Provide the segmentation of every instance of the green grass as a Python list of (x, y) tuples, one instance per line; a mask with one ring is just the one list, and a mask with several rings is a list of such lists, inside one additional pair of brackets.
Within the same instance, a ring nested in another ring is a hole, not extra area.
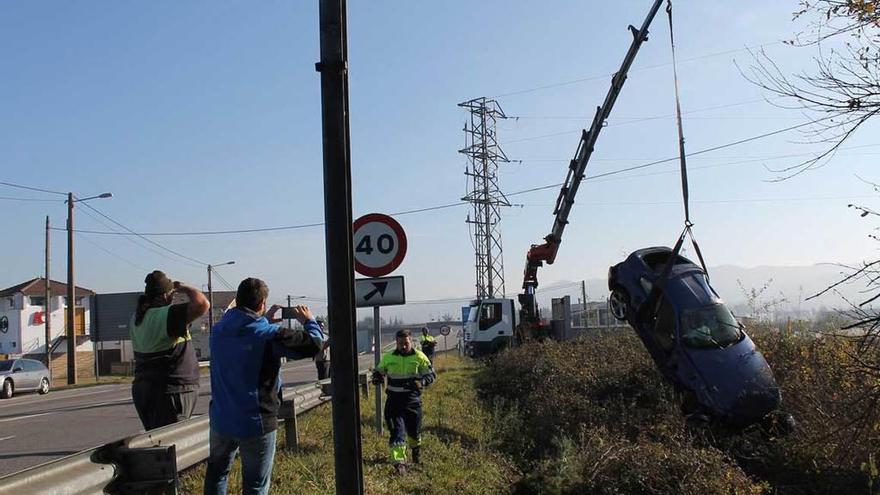
[[(374, 395), (361, 399), (362, 450), (366, 494), (385, 494), (505, 494), (520, 476), (512, 463), (491, 449), (491, 437), (487, 427), (492, 415), (482, 407), (476, 396), (474, 381), (478, 368), (476, 364), (451, 356), (438, 356), (440, 373), (434, 384), (424, 392), (424, 406), (422, 464), (414, 467), (403, 477), (396, 476), (389, 461), (388, 433), (378, 436), (374, 428)], [(290, 453), (284, 450), (283, 427), (278, 432), (279, 443), (274, 466), (271, 493), (276, 494), (334, 494), (334, 465), (330, 405), (323, 405), (299, 418), (300, 453)], [(182, 475), (182, 493), (201, 493), (205, 468), (203, 464)], [(237, 459), (230, 476), (229, 493), (240, 492), (240, 465)]]

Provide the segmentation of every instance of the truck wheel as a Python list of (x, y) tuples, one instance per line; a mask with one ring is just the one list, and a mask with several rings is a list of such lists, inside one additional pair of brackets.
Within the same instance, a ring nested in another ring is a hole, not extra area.
[(619, 287), (615, 287), (612, 291), (609, 300), (609, 309), (612, 315), (619, 321), (626, 321), (627, 307), (629, 301), (629, 297), (625, 290)]
[(12, 380), (7, 379), (3, 383), (2, 388), (0, 388), (0, 398), (7, 399), (12, 397), (14, 392), (14, 386)]

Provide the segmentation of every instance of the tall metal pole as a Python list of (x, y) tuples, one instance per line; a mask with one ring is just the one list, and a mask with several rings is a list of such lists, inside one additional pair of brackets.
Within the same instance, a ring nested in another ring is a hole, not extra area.
[[(288, 294), (287, 297), (287, 306), (290, 307), (291, 307), (291, 295)], [(288, 328), (293, 328), (291, 319), (289, 317), (287, 320)]]
[(581, 284), (582, 300), (582, 313), (581, 311), (582, 319), (582, 325), (585, 329), (587, 326), (587, 303), (585, 287), (585, 282), (583, 279)]
[(45, 287), (44, 291), (45, 309), (44, 321), (45, 327), (46, 363), (51, 381), (52, 376), (51, 365), (51, 312), (50, 264), (50, 221), (48, 215), (45, 224)]
[(332, 397), (332, 413), (335, 459), (335, 488), (338, 495), (363, 495), (363, 483), (356, 341), (352, 228), (350, 150), (349, 146), (346, 9), (346, 0), (319, 0), (320, 48), (320, 62), (315, 66), (321, 76), (322, 120), (324, 177), (325, 233), (328, 291), (328, 317), (334, 328), (334, 341), (330, 348), (334, 393)]
[[(374, 368), (377, 368), (381, 359), (382, 346), (381, 333), (380, 307), (376, 306), (374, 310)], [(376, 432), (381, 435), (383, 432), (383, 419), (382, 384), (377, 382), (375, 395), (376, 399), (375, 405), (376, 417)]]
[(212, 278), (212, 265), (208, 264), (207, 267), (209, 302), (208, 318), (209, 320), (209, 332), (213, 329), (214, 317), (213, 315), (214, 309), (213, 301)]
[(75, 291), (74, 268), (73, 264), (74, 256), (73, 233), (73, 209), (74, 201), (72, 193), (68, 193), (68, 197), (67, 204), (68, 208), (67, 229), (68, 238), (67, 285), (66, 331), (67, 339), (67, 382), (72, 385), (77, 383), (76, 348), (76, 339), (74, 323), (75, 321)]

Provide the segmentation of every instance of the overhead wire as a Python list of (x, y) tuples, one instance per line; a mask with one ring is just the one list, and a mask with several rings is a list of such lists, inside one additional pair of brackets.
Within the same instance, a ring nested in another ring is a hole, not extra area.
[[(199, 266), (186, 261), (179, 260), (170, 256), (166, 253), (151, 246), (138, 241), (130, 234), (126, 232), (118, 232), (116, 227), (106, 222), (99, 217), (85, 209), (81, 209), (80, 212), (102, 225), (110, 229), (110, 232), (123, 237), (136, 246), (149, 251), (165, 259), (195, 267)], [(78, 234), (87, 234), (91, 231), (75, 229), (74, 232)], [(66, 228), (58, 227), (54, 227), (50, 230), (62, 231), (66, 231)]]
[(145, 272), (148, 272), (152, 270), (143, 267), (116, 253), (108, 249), (96, 242), (90, 239), (87, 235), (78, 234), (77, 237), (78, 239), (83, 240), (100, 250), (108, 254), (113, 257), (118, 259), (133, 267)]
[(141, 234), (136, 232), (123, 224), (119, 222), (87, 203), (83, 202), (82, 204), (96, 213), (141, 239), (161, 249), (177, 256), (181, 258), (198, 264), (205, 267), (209, 264), (202, 261), (182, 254), (176, 251), (166, 247), (148, 238)]
[(67, 196), (68, 193), (41, 188), (33, 187), (5, 181), (0, 181), (0, 185), (27, 190), (52, 194)]
[[(494, 99), (529, 93), (597, 80), (603, 80), (613, 76), (614, 72), (604, 73), (605, 74), (591, 76), (554, 83), (500, 94), (490, 97)], [(706, 59), (744, 51), (752, 51), (783, 43), (782, 41), (775, 41), (736, 49), (732, 49), (686, 58), (678, 62), (688, 62)], [(631, 72), (635, 72), (659, 68), (671, 65), (671, 61), (629, 69)]]

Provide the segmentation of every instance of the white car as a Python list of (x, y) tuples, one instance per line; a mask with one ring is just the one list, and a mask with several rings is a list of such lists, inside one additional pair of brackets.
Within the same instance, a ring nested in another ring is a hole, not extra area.
[(49, 393), (50, 387), (49, 371), (41, 362), (30, 359), (12, 359), (10, 360), (0, 360), (0, 398), (4, 399), (11, 398), (15, 393), (27, 391), (36, 391), (41, 394)]

